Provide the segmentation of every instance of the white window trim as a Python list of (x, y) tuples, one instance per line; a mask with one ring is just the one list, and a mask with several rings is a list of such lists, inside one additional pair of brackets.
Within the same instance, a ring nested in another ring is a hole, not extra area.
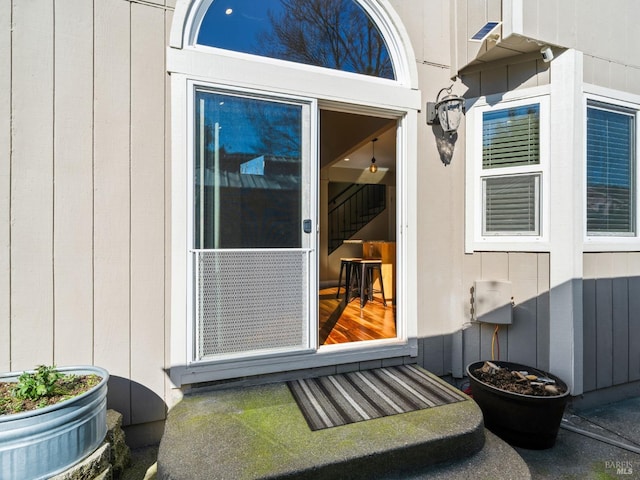
[[(253, 56), (240, 54), (224, 55), (189, 46), (183, 34), (191, 29), (188, 17), (201, 2), (197, 0), (178, 0), (172, 26), (170, 46), (167, 50), (167, 69), (171, 74), (172, 156), (172, 254), (171, 279), (170, 377), (173, 386), (291, 370), (385, 359), (392, 357), (417, 355), (417, 296), (416, 289), (417, 266), (413, 260), (417, 254), (417, 175), (418, 113), (422, 105), (414, 54), (407, 33), (387, 0), (358, 0), (386, 20), (385, 39), (393, 38), (395, 43), (388, 45), (407, 65), (396, 71), (397, 82), (360, 75), (350, 75), (330, 69), (312, 69), (295, 63), (262, 61)], [(187, 164), (190, 141), (188, 125), (189, 82), (214, 83), (222, 87), (251, 90), (258, 93), (318, 99), (318, 105), (327, 105), (350, 111), (399, 119), (397, 141), (398, 162), (397, 185), (401, 194), (397, 203), (397, 241), (400, 254), (397, 260), (398, 304), (397, 316), (398, 324), (397, 338), (318, 349), (315, 353), (292, 355), (266, 359), (248, 359), (237, 362), (190, 364), (189, 344), (188, 269), (188, 226)]]
[[(312, 163), (309, 181), (315, 184), (317, 180), (317, 165), (309, 160), (313, 157), (313, 152), (317, 150), (316, 137), (317, 101), (311, 98), (260, 92), (241, 88), (231, 88), (210, 82), (187, 79), (187, 138), (191, 139), (195, 138), (195, 122), (196, 94), (198, 90), (230, 95), (235, 95), (241, 98), (251, 98), (263, 101), (271, 101), (300, 106), (302, 110), (302, 130), (308, 130), (310, 136), (302, 144), (302, 161)], [(218, 363), (220, 360), (196, 359), (196, 342), (197, 334), (195, 326), (196, 321), (195, 317), (196, 305), (194, 295), (188, 295), (187, 302), (187, 320), (192, 326), (187, 332), (187, 358), (186, 365), (190, 366), (209, 363)], [(186, 190), (187, 198), (187, 247), (189, 252), (196, 250), (194, 238), (194, 185), (192, 181), (187, 184)], [(309, 275), (310, 289), (317, 290), (317, 257), (313, 245), (310, 256)], [(317, 329), (307, 331), (308, 345), (296, 352), (292, 351), (287, 354), (294, 355), (314, 351), (317, 340)], [(187, 142), (187, 178), (194, 179), (194, 165), (189, 159), (195, 158), (194, 142)], [(195, 267), (192, 260), (187, 260), (187, 292), (195, 292)], [(248, 355), (244, 358), (265, 358), (283, 355), (276, 350), (268, 353)], [(309, 302), (307, 315), (314, 315), (318, 307), (316, 298)], [(317, 225), (316, 212), (310, 212), (306, 216), (311, 218), (313, 224)], [(222, 362), (233, 362), (233, 355), (229, 355)], [(315, 196), (311, 201), (312, 206), (318, 203)], [(303, 199), (302, 204), (307, 203), (308, 199)]]
[[(468, 254), (477, 251), (549, 251), (550, 221), (550, 126), (551, 122), (550, 91), (548, 85), (524, 90), (474, 98), (467, 100), (466, 129), (467, 134), (466, 147), (465, 250)], [(527, 105), (534, 103), (540, 104), (540, 164), (535, 166), (519, 167), (508, 167), (482, 171), (482, 130), (483, 112)], [(511, 234), (491, 235), (483, 235), (483, 188), (482, 179), (487, 177), (513, 175), (538, 172), (541, 176), (540, 186), (539, 235), (515, 235)]]
[[(584, 252), (617, 251), (640, 251), (640, 114), (640, 95), (636, 95), (590, 84), (583, 84), (584, 134), (584, 154), (583, 197), (585, 201), (585, 207), (582, 212), (584, 229)], [(587, 193), (587, 170), (586, 166), (587, 158), (587, 107), (589, 101), (595, 101), (603, 104), (635, 110), (635, 200), (635, 233), (622, 235), (609, 234), (589, 235), (587, 231), (586, 197)]]
[[(411, 55), (404, 54), (410, 46), (405, 40), (409, 37), (404, 28), (403, 23), (387, 0), (353, 0), (358, 3), (380, 30), (381, 35), (385, 40), (390, 58), (392, 62), (396, 79), (394, 80), (371, 76), (368, 80), (406, 86), (414, 89), (418, 88), (418, 80), (416, 63), (412, 61), (415, 57), (411, 51)], [(205, 0), (195, 1), (187, 6), (184, 0), (176, 4), (176, 12), (185, 20), (180, 32), (176, 24), (172, 28), (170, 43), (173, 48), (190, 49), (235, 58), (246, 59), (252, 62), (257, 62), (281, 68), (294, 63), (289, 61), (228, 50), (197, 44), (197, 36), (202, 22), (207, 11), (213, 0)], [(313, 72), (319, 70), (327, 70), (327, 68), (301, 64), (295, 64), (298, 70)], [(339, 76), (358, 77), (362, 74), (329, 69)]]

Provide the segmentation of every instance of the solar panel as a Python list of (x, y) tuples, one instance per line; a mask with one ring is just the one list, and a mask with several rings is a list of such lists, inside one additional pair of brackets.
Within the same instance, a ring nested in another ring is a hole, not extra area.
[(471, 37), (471, 40), (482, 41), (489, 35), (492, 30), (500, 24), (500, 22), (487, 22), (476, 34)]

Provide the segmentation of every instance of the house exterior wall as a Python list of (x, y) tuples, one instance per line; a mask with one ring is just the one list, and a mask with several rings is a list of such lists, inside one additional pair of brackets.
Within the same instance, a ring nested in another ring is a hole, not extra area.
[(0, 158), (0, 371), (28, 370), (39, 364), (97, 364), (110, 371), (109, 406), (123, 412), (125, 425), (158, 421), (165, 418), (165, 335), (168, 304), (168, 265), (169, 192), (168, 77), (165, 66), (165, 51), (174, 1), (73, 0), (1, 2), (0, 9)]
[(472, 290), (476, 280), (497, 280), (511, 282), (514, 306), (512, 324), (500, 326), (494, 352), (502, 359), (533, 366), (545, 370), (549, 369), (549, 253), (505, 252), (479, 252), (472, 255), (465, 255), (463, 262), (464, 268), (459, 295), (460, 301), (460, 311), (456, 318), (464, 319), (460, 329), (452, 334), (432, 335), (421, 338), (419, 362), (438, 375), (452, 375), (459, 378), (463, 376), (466, 365), (479, 360), (492, 358), (492, 341), (495, 325), (473, 321), (472, 306)]
[(491, 49), (491, 44), (468, 40), (488, 21), (503, 21), (497, 31), (503, 38), (513, 33), (551, 46), (576, 49), (584, 53), (585, 82), (616, 88), (635, 93), (640, 89), (639, 75), (640, 53), (636, 47), (640, 42), (640, 32), (637, 28), (636, 20), (640, 14), (640, 5), (632, 0), (618, 0), (605, 4), (597, 0), (569, 0), (558, 2), (551, 2), (544, 0), (456, 0), (452, 5), (452, 18), (456, 24), (452, 40), (452, 64), (454, 71), (470, 63), (479, 56)]
[(618, 0), (605, 4), (596, 0), (573, 0), (558, 2), (548, 2), (541, 0), (522, 0), (522, 33), (526, 36), (556, 45), (579, 50), (584, 52), (584, 82), (637, 94), (640, 94), (640, 51), (636, 48), (640, 43), (640, 32), (637, 27), (637, 20), (640, 16), (640, 4), (631, 0)]
[[(461, 322), (460, 307), (465, 300), (460, 295), (460, 280), (463, 270), (463, 264), (460, 252), (464, 251), (462, 224), (454, 220), (464, 218), (464, 184), (463, 145), (459, 142), (455, 147), (450, 165), (444, 167), (438, 152), (436, 130), (426, 124), (425, 109), (419, 115), (418, 143), (417, 204), (417, 236), (418, 242), (416, 263), (418, 267), (416, 280), (418, 292), (417, 307), (418, 337), (422, 338), (452, 332), (458, 329)], [(449, 14), (449, 2), (409, 0), (397, 0), (390, 2), (401, 18), (413, 45), (419, 76), (419, 87), (422, 93), (423, 106), (427, 101), (434, 101), (440, 89), (451, 85), (449, 39), (450, 33)]]
[[(437, 145), (431, 141), (437, 133), (426, 126), (420, 136), (426, 143), (418, 148), (427, 157), (418, 161), (422, 166), (419, 184), (427, 186), (419, 191), (423, 198), (419, 198), (421, 222), (419, 238), (424, 240), (420, 250), (419, 289), (423, 294), (419, 308), (419, 362), (438, 374), (461, 377), (467, 364), (477, 360), (491, 358), (491, 345), (494, 325), (471, 323), (471, 291), (475, 280), (504, 280), (512, 282), (515, 303), (513, 325), (500, 327), (501, 358), (545, 368), (549, 368), (549, 253), (482, 252), (464, 253), (465, 143), (465, 126), (461, 124), (451, 164), (445, 168), (437, 157)], [(496, 64), (466, 68), (455, 92), (470, 98), (548, 85), (551, 79), (550, 65), (530, 56), (518, 56)], [(463, 7), (469, 11), (459, 17), (465, 29), (476, 31), (487, 21), (500, 16), (500, 2), (465, 2), (451, 2), (452, 16)], [(460, 55), (477, 55), (478, 42), (468, 42), (463, 41), (452, 46), (454, 57), (441, 59), (445, 63), (454, 62), (456, 46)], [(433, 101), (437, 93), (433, 88), (433, 72), (427, 70), (421, 76), (425, 101)], [(434, 25), (438, 25), (437, 16), (425, 15), (425, 36)], [(451, 73), (445, 70), (437, 83), (441, 88), (450, 84), (445, 77)]]
[(490, 21), (500, 21), (503, 17), (501, 0), (456, 0), (450, 4), (452, 9), (451, 20), (452, 25), (451, 48), (451, 54), (452, 76), (463, 66), (466, 65), (487, 49), (487, 44), (468, 40), (484, 25)]
[[(110, 370), (109, 405), (123, 413), (126, 425), (148, 424), (160, 432), (172, 389), (165, 370), (169, 366), (171, 262), (171, 144), (169, 79), (165, 62), (175, 0), (104, 0), (30, 1), (0, 2), (0, 205), (0, 371), (20, 370), (40, 364), (97, 364)], [(439, 151), (441, 132), (426, 124), (425, 109), (419, 115), (415, 201), (418, 219), (416, 265), (418, 361), (439, 374), (462, 375), (465, 364), (490, 356), (493, 326), (470, 323), (470, 290), (477, 279), (512, 281), (515, 306), (513, 324), (500, 329), (501, 358), (550, 368), (554, 331), (550, 323), (552, 271), (562, 252), (465, 251), (465, 125), (460, 128), (449, 165), (443, 165)], [(640, 380), (640, 330), (632, 315), (640, 286), (640, 253), (592, 252), (583, 255), (584, 353), (577, 352), (584, 365), (584, 391)], [(633, 0), (619, 1), (618, 8), (608, 8), (603, 24), (617, 35), (602, 34), (598, 0), (557, 2), (515, 0), (523, 14), (519, 32), (552, 44), (584, 51), (583, 76), (586, 83), (640, 94), (639, 32), (632, 23), (640, 8)], [(475, 58), (483, 47), (466, 39), (487, 21), (502, 17), (503, 1), (388, 0), (403, 23), (414, 50), (423, 104), (436, 99), (439, 89), (451, 85), (451, 72)], [(453, 90), (470, 98), (552, 84), (555, 66), (526, 54), (506, 60), (467, 68)]]
[(522, 32), (525, 36), (568, 48), (576, 49), (584, 52), (585, 56), (620, 65), (640, 65), (640, 53), (636, 47), (640, 42), (640, 32), (637, 27), (637, 19), (640, 15), (640, 5), (632, 0), (614, 0), (606, 5), (597, 0), (570, 0), (559, 2), (550, 2), (542, 0), (520, 0), (513, 3), (521, 3), (522, 19)]
[[(602, 92), (611, 98), (621, 100), (640, 93), (640, 52), (634, 47), (640, 43), (640, 33), (635, 25), (640, 6), (632, 0), (622, 0), (606, 5), (596, 1), (549, 2), (540, 0), (491, 1), (474, 2), (458, 0), (453, 7), (453, 75), (460, 67), (462, 83), (468, 88), (465, 98), (510, 92), (515, 89), (550, 84), (552, 93), (563, 88), (567, 104), (563, 111), (572, 121), (554, 129), (556, 135), (572, 138), (573, 142), (565, 142), (568, 150), (556, 147), (556, 153), (551, 159), (552, 171), (563, 168), (557, 159), (569, 156), (578, 168), (563, 171), (568, 175), (565, 182), (555, 183), (556, 187), (574, 189), (573, 204), (577, 211), (584, 209), (581, 196), (584, 155), (584, 93)], [(550, 291), (559, 292), (567, 288), (574, 291), (560, 296), (567, 305), (573, 295), (574, 339), (566, 344), (573, 351), (574, 373), (584, 382), (583, 389), (588, 392), (638, 380), (638, 323), (633, 317), (637, 273), (636, 258), (640, 245), (631, 241), (622, 245), (606, 244), (601, 237), (595, 243), (586, 238), (582, 216), (574, 213), (571, 227), (569, 222), (559, 231), (552, 228), (549, 255), (550, 272), (564, 271), (562, 284), (550, 280)], [(469, 41), (470, 37), (487, 21), (501, 21), (498, 43)], [(563, 84), (569, 62), (559, 66), (556, 61), (565, 49), (576, 52), (572, 86)], [(515, 46), (513, 38), (518, 38), (523, 51), (498, 58), (490, 52), (499, 51), (500, 45)], [(542, 45), (552, 46), (557, 58), (550, 63), (543, 63), (536, 49)], [(565, 202), (554, 202), (553, 216), (567, 219), (572, 217), (558, 209)], [(444, 339), (444, 345), (453, 350), (454, 359), (458, 355), (455, 341)], [(561, 345), (551, 329), (550, 344)], [(550, 315), (563, 309), (559, 302), (550, 311)], [(564, 337), (570, 332), (558, 330)], [(432, 360), (434, 366), (440, 362), (437, 358)], [(574, 263), (572, 276), (569, 262)]]

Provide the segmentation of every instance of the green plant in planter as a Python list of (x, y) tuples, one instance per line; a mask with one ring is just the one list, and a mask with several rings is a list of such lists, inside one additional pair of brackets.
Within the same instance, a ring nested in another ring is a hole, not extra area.
[(56, 370), (55, 366), (48, 366), (40, 365), (35, 372), (31, 373), (25, 372), (19, 377), (17, 385), (13, 388), (13, 395), (20, 399), (38, 401), (44, 397), (53, 396), (56, 392), (56, 383), (63, 375)]
[(106, 433), (106, 400), (108, 372), (102, 368), (88, 365), (57, 367), (40, 366), (34, 370), (0, 373), (0, 455), (0, 479), (50, 478), (66, 470), (98, 448), (104, 440)]
[(55, 366), (46, 366), (42, 365), (32, 372), (25, 372), (18, 377), (17, 382), (0, 382), (0, 415), (15, 413), (45, 407), (77, 396), (87, 391), (100, 382), (101, 378), (95, 374), (83, 375), (66, 374), (58, 371)]

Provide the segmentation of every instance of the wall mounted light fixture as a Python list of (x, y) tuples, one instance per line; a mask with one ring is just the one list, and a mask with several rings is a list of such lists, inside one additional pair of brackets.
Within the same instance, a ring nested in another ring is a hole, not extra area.
[[(441, 89), (438, 94), (435, 102), (427, 102), (427, 125), (440, 124), (444, 132), (448, 132), (451, 137), (457, 131), (463, 114), (464, 99), (451, 93), (453, 85), (449, 87)], [(446, 90), (447, 95), (440, 99), (440, 95)]]
[(375, 138), (371, 140), (372, 144), (372, 156), (371, 163), (369, 167), (369, 171), (372, 173), (376, 173), (378, 169), (377, 165), (374, 163), (376, 162), (375, 155), (375, 142), (379, 139)]

